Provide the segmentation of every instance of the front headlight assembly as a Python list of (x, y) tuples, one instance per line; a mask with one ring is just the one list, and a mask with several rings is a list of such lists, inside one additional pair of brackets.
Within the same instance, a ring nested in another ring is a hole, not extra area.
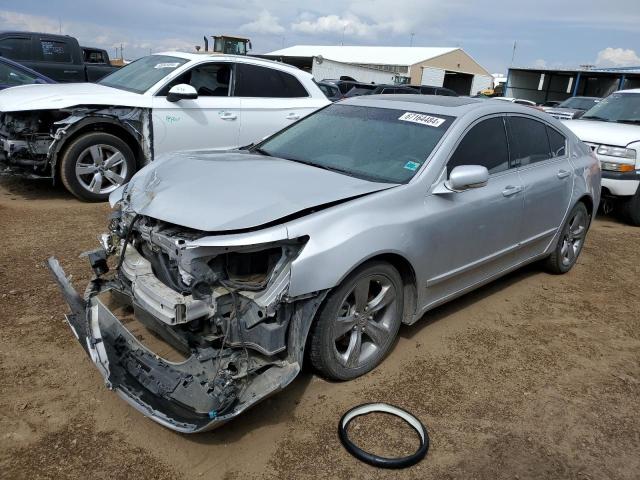
[(597, 153), (601, 155), (628, 159), (635, 160), (637, 155), (636, 150), (620, 147), (611, 146), (605, 145), (598, 146)]

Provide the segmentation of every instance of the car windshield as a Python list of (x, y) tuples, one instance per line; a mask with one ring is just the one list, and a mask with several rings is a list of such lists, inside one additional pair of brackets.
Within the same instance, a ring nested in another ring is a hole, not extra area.
[(622, 123), (636, 123), (640, 124), (640, 93), (614, 93), (601, 101), (588, 111), (582, 118)]
[(400, 110), (335, 104), (324, 109), (283, 130), (255, 147), (253, 151), (302, 163), (368, 180), (387, 183), (406, 183), (415, 175), (452, 123), (455, 117)]
[(164, 55), (153, 55), (141, 58), (115, 71), (102, 79), (97, 83), (107, 86), (138, 93), (144, 93), (152, 86), (188, 61), (182, 58)]
[(564, 108), (582, 110), (588, 110), (598, 103), (598, 99), (582, 98), (577, 97), (573, 97), (566, 100), (560, 103), (559, 108)]

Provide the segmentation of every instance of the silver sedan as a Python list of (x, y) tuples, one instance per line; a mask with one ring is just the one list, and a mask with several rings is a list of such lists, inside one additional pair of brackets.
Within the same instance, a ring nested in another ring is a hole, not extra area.
[(49, 263), (72, 311), (67, 317), (76, 336), (111, 388), (138, 410), (169, 428), (185, 433), (214, 428), (292, 382), (306, 360), (323, 376), (347, 381), (375, 369), (393, 346), (401, 323), (414, 324), (429, 310), (528, 263), (540, 260), (551, 273), (566, 273), (575, 264), (600, 200), (600, 167), (588, 148), (558, 121), (541, 112), (509, 103), (460, 98), (411, 95), (359, 97), (329, 106), (245, 150), (222, 153), (183, 153), (160, 159), (137, 173), (128, 185), (112, 193), (113, 218), (100, 248), (88, 254), (95, 276), (83, 298), (76, 293), (55, 258)]

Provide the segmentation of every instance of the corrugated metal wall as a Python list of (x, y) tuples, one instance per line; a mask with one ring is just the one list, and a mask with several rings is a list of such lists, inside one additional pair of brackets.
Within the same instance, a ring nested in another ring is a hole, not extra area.
[(445, 71), (441, 69), (437, 68), (427, 67), (422, 67), (421, 85), (426, 85), (431, 86), (442, 87), (444, 81), (445, 75)]
[(337, 62), (325, 58), (320, 64), (314, 58), (312, 68), (312, 73), (317, 82), (326, 79), (338, 79), (342, 76), (349, 76), (360, 82), (369, 83), (373, 82), (380, 84), (393, 84), (394, 74), (389, 72), (384, 72), (353, 65)]
[(484, 76), (480, 75), (474, 75), (474, 77), (470, 94), (475, 95), (480, 91), (494, 87), (493, 86), (493, 77)]

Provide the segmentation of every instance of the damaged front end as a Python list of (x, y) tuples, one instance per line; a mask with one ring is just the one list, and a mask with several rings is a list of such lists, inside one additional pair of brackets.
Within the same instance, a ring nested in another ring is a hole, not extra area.
[[(216, 246), (205, 233), (179, 227), (149, 217), (116, 211), (108, 233), (102, 236), (102, 248), (87, 254), (95, 274), (83, 298), (75, 292), (56, 259), (49, 259), (49, 265), (71, 310), (67, 319), (76, 336), (105, 379), (107, 385), (138, 410), (168, 428), (187, 433), (212, 429), (289, 384), (301, 370), (305, 340), (314, 316), (327, 292), (292, 298), (288, 294), (291, 264), (305, 245), (306, 238), (279, 240), (260, 244)], [(109, 263), (117, 265), (109, 272)]]
[(60, 155), (68, 144), (69, 140), (86, 131), (102, 131), (121, 132), (137, 142), (140, 147), (141, 164), (145, 164), (152, 160), (152, 131), (150, 109), (132, 107), (78, 106), (70, 108), (54, 110), (31, 110), (12, 112), (0, 112), (0, 175), (19, 176), (29, 178), (55, 178), (56, 167)]

